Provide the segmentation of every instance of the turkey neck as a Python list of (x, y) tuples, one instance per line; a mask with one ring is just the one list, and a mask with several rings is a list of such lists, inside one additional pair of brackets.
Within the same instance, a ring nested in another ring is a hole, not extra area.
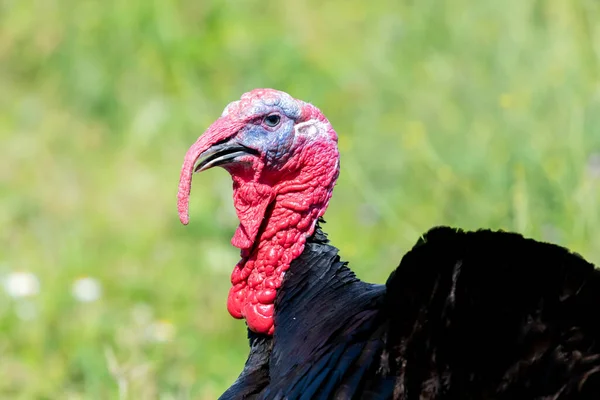
[(305, 146), (300, 159), (292, 159), (288, 162), (303, 166), (294, 170), (289, 166), (276, 174), (267, 175), (260, 171), (232, 171), (234, 194), (234, 203), (240, 224), (232, 240), (232, 244), (241, 249), (241, 259), (234, 268), (231, 277), (232, 286), (229, 293), (227, 305), (230, 313), (234, 318), (246, 318), (249, 329), (257, 333), (274, 334), (274, 302), (284, 276), (292, 261), (302, 254), (308, 237), (313, 234), (317, 220), (326, 210), (339, 170), (338, 157), (321, 157), (326, 151), (330, 151), (325, 144), (314, 143), (310, 146)]

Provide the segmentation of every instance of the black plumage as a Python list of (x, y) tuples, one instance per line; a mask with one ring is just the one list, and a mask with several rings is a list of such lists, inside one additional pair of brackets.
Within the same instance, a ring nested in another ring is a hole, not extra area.
[(369, 284), (357, 279), (318, 226), (300, 257), (293, 261), (278, 292), (275, 304), (275, 333), (272, 337), (249, 332), (250, 352), (245, 368), (235, 383), (222, 395), (221, 399), (594, 399), (600, 398), (600, 273), (586, 260), (562, 247), (525, 238), (518, 234), (485, 230), (471, 232), (445, 227), (435, 228), (426, 233), (404, 257), (385, 285)]

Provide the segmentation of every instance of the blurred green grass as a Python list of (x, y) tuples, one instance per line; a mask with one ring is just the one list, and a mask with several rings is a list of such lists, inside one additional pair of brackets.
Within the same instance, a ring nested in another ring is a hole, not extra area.
[[(238, 254), (228, 243), (237, 224), (230, 200), (230, 179), (224, 171), (214, 171), (195, 177), (189, 227), (179, 225), (175, 204), (179, 169), (186, 149), (230, 102), (254, 87), (274, 87), (321, 107), (340, 135), (342, 172), (326, 218), (326, 232), (361, 278), (382, 283), (420, 234), (435, 225), (502, 228), (568, 246), (595, 263), (600, 262), (600, 21), (600, 5), (594, 0), (419, 1), (297, 0), (292, 2), (222, 1), (133, 1), (9, 0), (0, 3), (0, 275), (28, 270), (40, 279), (39, 295), (15, 300), (0, 292), (0, 397), (20, 399), (215, 398), (239, 375), (247, 353), (244, 324), (229, 317), (225, 308), (230, 273)], [(96, 302), (80, 303), (71, 296), (71, 284), (81, 276), (92, 276), (102, 284), (102, 297)]]

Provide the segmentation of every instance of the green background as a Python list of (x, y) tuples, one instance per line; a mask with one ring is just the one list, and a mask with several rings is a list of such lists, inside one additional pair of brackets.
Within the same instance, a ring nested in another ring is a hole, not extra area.
[[(433, 225), (448, 224), (470, 229), (485, 227), (515, 230), (535, 238), (565, 245), (597, 263), (600, 259), (600, 4), (594, 0), (415, 1), (303, 0), (292, 1), (0, 0), (0, 275), (21, 271), (34, 273), (41, 283), (38, 295), (15, 299), (0, 291), (0, 398), (31, 399), (214, 399), (238, 376), (248, 351), (244, 322), (230, 318), (225, 307), (229, 277), (239, 255), (229, 242), (237, 223), (231, 203), (231, 182), (225, 170), (214, 170), (195, 177), (189, 227), (180, 225), (175, 208), (180, 165), (187, 148), (221, 112), (225, 105), (255, 87), (273, 87), (321, 107), (340, 136), (342, 170), (326, 219), (325, 230), (361, 279), (382, 283), (419, 236)], [(70, 294), (73, 281), (88, 275), (102, 284), (101, 299), (81, 304)], [(30, 309), (27, 319), (17, 310)]]

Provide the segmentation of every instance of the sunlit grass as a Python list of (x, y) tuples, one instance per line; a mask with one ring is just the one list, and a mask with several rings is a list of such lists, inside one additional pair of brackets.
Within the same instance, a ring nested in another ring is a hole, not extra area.
[[(247, 353), (244, 324), (229, 317), (225, 308), (230, 272), (238, 257), (229, 242), (237, 223), (231, 205), (231, 184), (226, 172), (215, 170), (195, 177), (189, 227), (180, 226), (174, 207), (180, 166), (188, 147), (218, 115), (226, 104), (254, 87), (275, 87), (321, 107), (339, 133), (343, 170), (326, 217), (329, 236), (361, 278), (382, 283), (422, 232), (437, 224), (515, 230), (536, 238), (566, 245), (596, 263), (600, 262), (600, 8), (595, 0), (489, 1), (416, 2), (336, 0), (326, 2), (182, 1), (24, 1), (0, 2), (0, 274), (4, 282), (0, 296), (0, 398), (196, 398), (215, 399), (239, 374)], [(17, 273), (31, 285), (10, 291), (10, 279)], [(77, 292), (82, 284), (99, 289), (94, 296)]]

